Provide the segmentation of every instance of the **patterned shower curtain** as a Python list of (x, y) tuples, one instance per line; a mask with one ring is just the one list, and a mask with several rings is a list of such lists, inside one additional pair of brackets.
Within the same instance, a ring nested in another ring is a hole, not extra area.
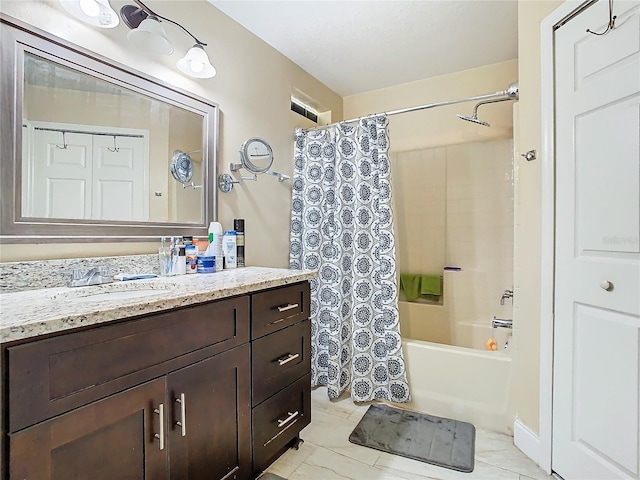
[(374, 118), (361, 119), (358, 124), (341, 123), (315, 131), (297, 130), (295, 148), (290, 249), (290, 267), (296, 269), (304, 268), (318, 271), (318, 277), (311, 281), (311, 353), (312, 385), (327, 385), (329, 398), (337, 398), (348, 388), (354, 401), (385, 399), (395, 402), (408, 402), (410, 397), (401, 345), (397, 299), (398, 295), (393, 227), (387, 117), (381, 115)]

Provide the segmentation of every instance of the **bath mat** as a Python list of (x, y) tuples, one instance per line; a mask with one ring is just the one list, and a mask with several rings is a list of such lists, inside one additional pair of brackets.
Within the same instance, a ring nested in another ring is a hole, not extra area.
[(469, 423), (400, 409), (383, 404), (371, 405), (349, 437), (349, 442), (375, 449), (462, 472), (472, 472), (474, 468), (475, 426)]

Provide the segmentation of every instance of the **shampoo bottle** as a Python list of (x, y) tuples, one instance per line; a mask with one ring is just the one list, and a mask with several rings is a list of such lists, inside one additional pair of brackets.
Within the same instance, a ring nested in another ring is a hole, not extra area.
[(236, 232), (232, 230), (224, 232), (223, 242), (224, 262), (224, 269), (232, 269), (237, 267), (237, 251), (236, 236)]
[(208, 230), (209, 242), (209, 246), (206, 252), (206, 256), (215, 256), (215, 272), (223, 270), (223, 253), (222, 249), (223, 237), (223, 232), (222, 225), (218, 222), (211, 222)]

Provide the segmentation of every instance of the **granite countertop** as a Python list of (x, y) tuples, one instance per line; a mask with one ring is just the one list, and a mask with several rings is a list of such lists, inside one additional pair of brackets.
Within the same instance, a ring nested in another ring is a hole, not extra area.
[(303, 281), (315, 277), (316, 273), (312, 271), (259, 267), (246, 267), (209, 274), (199, 274), (128, 281), (87, 287), (59, 287), (0, 294), (0, 344), (38, 336), (145, 314), (157, 312)]

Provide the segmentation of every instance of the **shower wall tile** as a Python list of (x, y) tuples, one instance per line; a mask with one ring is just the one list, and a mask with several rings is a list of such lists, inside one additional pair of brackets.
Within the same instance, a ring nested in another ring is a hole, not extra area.
[(437, 148), (421, 151), (392, 153), (391, 159), (393, 167), (392, 174), (394, 197), (394, 211), (395, 215), (398, 270), (403, 273), (437, 273), (442, 271), (445, 259), (446, 195), (446, 178), (445, 149)]
[(436, 313), (423, 305), (412, 305), (411, 315), (405, 307), (405, 317), (412, 318), (406, 334), (428, 335), (430, 329), (434, 335), (433, 341), (443, 341), (446, 336), (454, 337), (452, 324), (445, 331), (440, 323), (444, 317), (454, 322), (476, 322), (489, 325), (494, 315), (500, 318), (512, 318), (512, 307), (510, 299), (500, 306), (500, 298), (505, 289), (513, 289), (514, 215), (514, 188), (513, 149), (511, 139), (456, 145), (422, 151), (397, 153), (392, 159), (397, 230), (398, 262), (400, 272), (423, 273), (439, 272), (444, 265), (461, 266), (462, 272), (445, 272), (444, 293), (445, 308)]

